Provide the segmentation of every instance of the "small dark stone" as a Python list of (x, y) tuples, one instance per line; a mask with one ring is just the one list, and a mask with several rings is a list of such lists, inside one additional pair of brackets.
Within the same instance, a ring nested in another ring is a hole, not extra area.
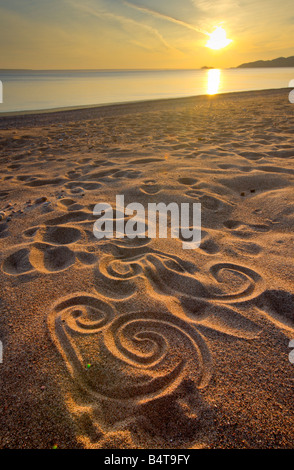
[(47, 201), (47, 198), (46, 197), (42, 197), (40, 198), (39, 198), (35, 200), (35, 204), (39, 204), (43, 203)]

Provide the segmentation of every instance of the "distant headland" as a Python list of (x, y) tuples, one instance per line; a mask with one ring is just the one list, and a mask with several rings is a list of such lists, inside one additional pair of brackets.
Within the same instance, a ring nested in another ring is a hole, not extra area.
[(265, 67), (263, 68), (270, 67), (294, 67), (294, 56), (292, 56), (287, 58), (283, 57), (277, 58), (272, 60), (268, 60), (264, 61), (265, 60), (260, 60), (253, 62), (246, 63), (242, 64), (235, 68), (256, 68)]

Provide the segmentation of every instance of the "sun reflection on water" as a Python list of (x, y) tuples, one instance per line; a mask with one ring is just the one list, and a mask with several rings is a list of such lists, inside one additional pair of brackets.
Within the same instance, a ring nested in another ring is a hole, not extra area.
[(221, 70), (219, 69), (209, 69), (207, 73), (207, 94), (209, 95), (213, 95), (218, 93), (220, 87), (221, 79)]

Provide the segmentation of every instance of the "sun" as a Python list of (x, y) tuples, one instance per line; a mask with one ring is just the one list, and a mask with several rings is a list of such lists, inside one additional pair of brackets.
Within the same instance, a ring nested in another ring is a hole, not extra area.
[(214, 50), (218, 50), (223, 48), (229, 45), (232, 41), (232, 40), (227, 38), (226, 31), (220, 26), (213, 31), (213, 32), (209, 34), (210, 37), (206, 45), (206, 47), (207, 47)]

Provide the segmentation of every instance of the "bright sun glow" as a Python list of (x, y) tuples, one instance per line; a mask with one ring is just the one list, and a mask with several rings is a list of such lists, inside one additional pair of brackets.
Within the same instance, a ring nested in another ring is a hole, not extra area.
[(223, 48), (229, 45), (232, 41), (233, 40), (228, 39), (226, 35), (226, 31), (221, 27), (219, 26), (210, 34), (209, 35), (210, 37), (206, 45), (206, 47), (207, 47), (214, 50), (218, 50)]

